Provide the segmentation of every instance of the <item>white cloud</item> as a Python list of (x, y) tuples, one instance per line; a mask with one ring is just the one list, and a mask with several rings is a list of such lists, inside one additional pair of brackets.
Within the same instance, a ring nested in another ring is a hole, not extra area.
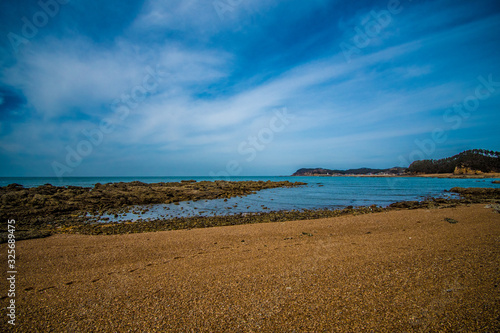
[[(255, 18), (259, 21), (277, 15), (271, 11), (284, 3), (278, 0), (211, 0), (207, 1), (191, 0), (149, 0), (145, 4), (134, 23), (130, 27), (131, 31), (148, 34), (154, 31), (178, 31), (199, 41), (207, 41), (213, 35), (223, 31), (242, 32), (260, 28), (256, 23)], [(331, 3), (331, 0), (310, 0), (306, 1), (293, 1), (294, 11), (286, 13), (289, 16), (302, 17), (308, 13)]]
[(147, 68), (160, 69), (164, 76), (162, 80), (163, 88), (175, 94), (189, 94), (189, 86), (219, 79), (226, 75), (224, 65), (228, 58), (227, 54), (221, 52), (203, 51), (192, 51), (167, 45), (157, 50), (141, 50), (144, 54), (153, 53), (155, 57), (141, 58), (132, 51), (132, 45), (127, 42), (118, 42), (110, 49), (102, 49), (90, 42), (81, 40), (53, 40), (48, 44), (33, 46), (33, 52), (23, 54), (14, 66), (4, 69), (1, 79), (4, 83), (21, 90), (35, 110), (49, 118), (72, 114), (75, 107), (81, 112), (94, 116), (102, 115), (102, 106), (107, 105), (124, 94), (129, 94), (133, 88), (143, 83), (144, 78), (148, 76)]
[[(195, 146), (220, 145), (213, 150), (233, 151), (236, 144), (261, 128), (273, 115), (273, 107), (286, 106), (294, 110), (301, 121), (293, 127), (296, 132), (322, 126), (331, 121), (332, 117), (341, 117), (346, 118), (345, 114), (350, 114), (348, 122), (357, 119), (366, 123), (366, 114), (374, 111), (358, 101), (343, 101), (332, 114), (331, 109), (336, 101), (326, 100), (320, 96), (334, 93), (339, 96), (339, 100), (345, 100), (341, 96), (360, 88), (356, 72), (381, 60), (404, 54), (418, 46), (405, 44), (371, 55), (366, 56), (348, 65), (338, 55), (328, 59), (297, 67), (266, 83), (243, 91), (233, 96), (220, 96), (213, 100), (198, 100), (187, 94), (173, 95), (166, 91), (145, 101), (129, 118), (125, 127), (116, 134), (116, 141), (132, 144), (141, 142), (160, 146), (164, 149), (178, 150), (182, 147)], [(297, 110), (297, 104), (301, 99), (307, 101)], [(392, 108), (384, 111), (394, 113), (400, 111)], [(172, 56), (175, 64), (178, 56)], [(346, 103), (352, 103), (349, 109)], [(327, 83), (332, 80), (340, 82)]]
[(126, 61), (126, 56), (119, 52), (115, 53), (96, 49), (91, 43), (82, 41), (54, 40), (48, 45), (39, 45), (33, 46), (33, 52), (24, 53), (13, 67), (8, 68), (3, 71), (3, 82), (22, 91), (32, 106), (40, 113), (48, 117), (70, 114), (72, 109), (76, 107), (84, 109), (87, 105), (95, 108), (103, 100), (111, 100), (127, 87), (142, 69), (136, 64), (131, 64)]

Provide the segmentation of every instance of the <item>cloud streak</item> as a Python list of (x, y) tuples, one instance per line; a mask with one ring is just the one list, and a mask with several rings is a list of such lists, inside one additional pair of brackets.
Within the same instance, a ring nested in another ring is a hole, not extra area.
[[(437, 127), (446, 127), (442, 113), (468, 95), (481, 75), (500, 80), (497, 63), (500, 11), (492, 0), (480, 4), (447, 2), (401, 3), (402, 9), (380, 33), (348, 62), (339, 46), (348, 40), (376, 13), (387, 8), (387, 1), (348, 4), (320, 0), (308, 2), (242, 2), (221, 19), (211, 2), (187, 1), (147, 1), (133, 5), (122, 22), (116, 15), (98, 37), (87, 25), (94, 20), (101, 27), (100, 17), (83, 4), (70, 4), (19, 53), (10, 52), (5, 39), (1, 51), (4, 65), (0, 73), (0, 154), (6, 162), (0, 169), (3, 176), (32, 175), (53, 175), (52, 162), (65, 160), (68, 147), (76, 147), (85, 137), (82, 132), (98, 128), (103, 119), (116, 119), (116, 102), (125, 105), (152, 68), (163, 73), (157, 85), (129, 109), (127, 113), (80, 164), (64, 175), (98, 175), (117, 167), (121, 175), (165, 175), (182, 175), (186, 169), (198, 175), (208, 175), (209, 171), (223, 168), (229, 160), (245, 160), (237, 150), (238, 144), (265, 127), (276, 108), (286, 107), (296, 118), (242, 173), (251, 175), (268, 169), (270, 174), (288, 174), (299, 163), (323, 163), (324, 167), (352, 167), (353, 160), (374, 167), (388, 167), (398, 164), (397, 156), (413, 149), (414, 141), (425, 136)], [(498, 134), (483, 138), (480, 133), (493, 133), (491, 126), (498, 120), (499, 93), (495, 92), (456, 133), (463, 139), (448, 142), (435, 151), (436, 158), (453, 154), (468, 147), (498, 150)], [(141, 167), (133, 159), (122, 155), (141, 156)], [(387, 153), (389, 145), (395, 150), (384, 158), (376, 151)], [(130, 167), (123, 166), (124, 159), (130, 161)], [(468, 137), (475, 147), (467, 146)]]

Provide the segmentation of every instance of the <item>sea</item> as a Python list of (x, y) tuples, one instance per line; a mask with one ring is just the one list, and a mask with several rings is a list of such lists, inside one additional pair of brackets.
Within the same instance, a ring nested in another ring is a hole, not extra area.
[(261, 176), (257, 177), (235, 177), (227, 178), (205, 177), (67, 177), (63, 178), (37, 177), (0, 177), (0, 186), (16, 183), (28, 187), (34, 187), (46, 184), (57, 186), (73, 186), (92, 187), (97, 183), (109, 183), (139, 181), (146, 183), (169, 182), (178, 182), (182, 180), (210, 181), (217, 180), (244, 181), (279, 181), (304, 182), (308, 185), (291, 188), (266, 189), (247, 196), (231, 198), (226, 201), (219, 199), (181, 202), (176, 204), (166, 204), (150, 205), (130, 210), (135, 211), (118, 216), (101, 216), (107, 217), (106, 221), (114, 221), (180, 217), (226, 215), (245, 213), (253, 213), (286, 210), (327, 209), (340, 209), (349, 206), (357, 207), (374, 205), (385, 207), (395, 202), (421, 200), (427, 197), (438, 197), (451, 198), (457, 196), (447, 191), (454, 187), (485, 187), (500, 188), (500, 184), (491, 183), (495, 179), (459, 179), (416, 177), (318, 177)]

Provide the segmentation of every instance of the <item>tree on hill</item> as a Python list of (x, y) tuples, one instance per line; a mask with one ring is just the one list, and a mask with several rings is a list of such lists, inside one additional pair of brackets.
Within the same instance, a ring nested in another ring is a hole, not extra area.
[(453, 173), (458, 168), (465, 168), (476, 171), (487, 172), (500, 172), (500, 152), (481, 149), (474, 149), (465, 151), (454, 156), (437, 160), (429, 159), (431, 160), (421, 160), (413, 162), (407, 170), (411, 173), (423, 173), (427, 174), (432, 173)]

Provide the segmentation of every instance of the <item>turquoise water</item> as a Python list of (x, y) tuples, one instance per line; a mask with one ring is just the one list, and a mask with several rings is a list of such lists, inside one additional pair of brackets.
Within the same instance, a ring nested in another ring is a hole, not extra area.
[(125, 182), (140, 181), (146, 183), (171, 182), (178, 182), (182, 180), (194, 180), (201, 181), (205, 180), (210, 181), (221, 179), (220, 180), (242, 181), (249, 180), (275, 180), (294, 179), (298, 177), (264, 177), (234, 177), (228, 178), (206, 177), (185, 177), (177, 176), (175, 177), (64, 177), (60, 178), (54, 177), (0, 177), (0, 186), (5, 186), (14, 183), (20, 184), (26, 187), (34, 187), (46, 184), (50, 184), (56, 186), (75, 186), (92, 187), (97, 183), (103, 184), (108, 183)]
[[(239, 198), (231, 198), (226, 201), (219, 199), (194, 202), (182, 202), (177, 205), (172, 204), (147, 206), (148, 211), (143, 214), (128, 214), (120, 216), (116, 220), (133, 220), (163, 217), (221, 215), (295, 209), (297, 210), (323, 208), (335, 209), (350, 206), (368, 206), (374, 204), (384, 207), (394, 202), (409, 200), (422, 200), (425, 196), (442, 197), (451, 196), (445, 191), (455, 187), (491, 187), (500, 188), (500, 184), (493, 184), (491, 179), (454, 179), (403, 177), (386, 178), (366, 177), (231, 177), (232, 181), (257, 180), (281, 181), (285, 180), (305, 182), (309, 185), (295, 188), (283, 188), (263, 190), (255, 194)], [(146, 183), (165, 182), (177, 182), (181, 180), (193, 179), (198, 181), (219, 179), (210, 177), (68, 177), (61, 180), (57, 178), (0, 178), (0, 185), (4, 186), (11, 183), (18, 183), (28, 187), (38, 186), (48, 183), (57, 186), (92, 186), (97, 183), (141, 181)], [(111, 220), (115, 220), (114, 216), (109, 216)]]

